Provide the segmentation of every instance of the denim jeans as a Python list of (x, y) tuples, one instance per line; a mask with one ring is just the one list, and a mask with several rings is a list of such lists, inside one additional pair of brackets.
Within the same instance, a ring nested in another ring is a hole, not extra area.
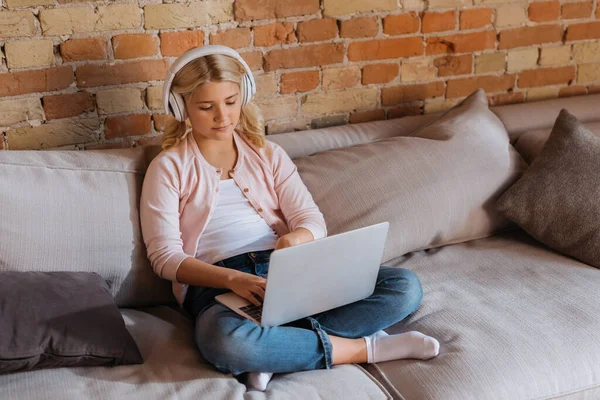
[[(366, 299), (279, 326), (264, 328), (214, 301), (214, 296), (229, 290), (190, 286), (183, 306), (195, 319), (195, 339), (198, 348), (203, 357), (221, 371), (236, 375), (246, 372), (266, 372), (281, 373), (332, 367), (332, 346), (328, 335), (350, 338), (359, 338), (388, 327), (404, 319), (417, 310), (423, 295), (422, 286), (417, 276), (408, 269), (382, 266), (379, 271), (374, 293)], [(216, 265), (266, 277), (271, 250), (238, 255), (216, 263)]]

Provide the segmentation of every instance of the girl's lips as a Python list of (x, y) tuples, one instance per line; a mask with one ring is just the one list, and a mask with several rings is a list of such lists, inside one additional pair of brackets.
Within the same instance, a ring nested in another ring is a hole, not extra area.
[(213, 128), (214, 130), (223, 131), (227, 129), (230, 125), (226, 125), (228, 126)]

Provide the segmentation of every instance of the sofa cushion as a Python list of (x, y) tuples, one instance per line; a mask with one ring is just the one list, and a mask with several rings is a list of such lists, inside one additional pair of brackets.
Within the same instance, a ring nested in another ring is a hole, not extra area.
[(520, 179), (499, 198), (497, 205), (500, 211), (541, 242), (558, 251), (600, 268), (600, 178), (600, 137), (594, 135), (581, 124), (564, 108), (560, 113), (549, 137), (539, 155)]
[(147, 257), (140, 230), (138, 205), (143, 177), (149, 161), (156, 152), (154, 147), (132, 149), (84, 151), (0, 151), (0, 267), (0, 271), (95, 271), (110, 283), (110, 290), (118, 306), (136, 306), (175, 303), (170, 282), (161, 279), (154, 274)]
[(391, 399), (386, 389), (361, 368), (354, 365), (336, 365), (330, 370), (317, 370), (275, 375), (264, 393), (254, 391), (246, 393), (246, 387), (231, 375), (222, 373), (204, 360), (195, 346), (193, 334), (193, 323), (185, 314), (171, 307), (159, 307), (121, 310), (125, 323), (138, 345), (145, 361), (143, 365), (131, 365), (108, 368), (104, 367), (84, 368), (67, 368), (31, 371), (19, 373), (0, 375), (0, 399), (41, 399), (54, 398), (64, 400), (97, 399), (158, 399), (163, 400), (204, 399), (218, 400), (271, 398), (276, 399)]
[(525, 165), (518, 153), (510, 146), (508, 136), (501, 122), (488, 108), (486, 95), (481, 89), (433, 122), (419, 129), (408, 137), (396, 137), (294, 159), (302, 178), (325, 217), (330, 235), (384, 221), (390, 221), (390, 229), (383, 259), (384, 262), (407, 252), (480, 238), (513, 226), (495, 210), (494, 205), (498, 195), (517, 179)]
[(19, 371), (39, 368), (60, 367), (141, 364), (143, 360), (136, 344), (126, 328), (120, 313), (109, 292), (106, 282), (98, 274), (87, 272), (0, 272), (0, 373)]
[(383, 382), (391, 384), (388, 388), (395, 398), (404, 399), (460, 400), (471, 399), (516, 400), (547, 399), (600, 399), (600, 342), (597, 337), (600, 330), (600, 302), (597, 295), (600, 284), (600, 273), (597, 269), (552, 251), (520, 229), (483, 239), (409, 254), (392, 261), (390, 265), (412, 269), (422, 282), (424, 293), (422, 303), (414, 315), (385, 331), (392, 333), (416, 330), (440, 340), (440, 355), (427, 361), (408, 359), (369, 365), (367, 369)]

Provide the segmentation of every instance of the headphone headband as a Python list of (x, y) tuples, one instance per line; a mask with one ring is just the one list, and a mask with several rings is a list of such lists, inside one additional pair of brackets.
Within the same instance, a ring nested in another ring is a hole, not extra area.
[(198, 58), (208, 55), (224, 55), (229, 56), (237, 60), (245, 68), (245, 73), (240, 86), (242, 105), (247, 104), (256, 91), (256, 86), (251, 69), (243, 59), (238, 52), (231, 48), (221, 45), (207, 45), (201, 46), (188, 50), (178, 57), (170, 67), (164, 80), (163, 93), (163, 103), (167, 114), (172, 113), (178, 121), (184, 121), (187, 117), (183, 97), (179, 94), (171, 91), (171, 86), (174, 78), (177, 72), (190, 62)]

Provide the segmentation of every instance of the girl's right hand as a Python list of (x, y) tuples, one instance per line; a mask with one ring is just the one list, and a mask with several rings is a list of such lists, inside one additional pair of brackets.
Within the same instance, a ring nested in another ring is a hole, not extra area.
[(266, 283), (266, 279), (252, 274), (236, 271), (236, 274), (231, 278), (228, 288), (240, 296), (246, 299), (256, 306), (260, 306), (265, 295)]

